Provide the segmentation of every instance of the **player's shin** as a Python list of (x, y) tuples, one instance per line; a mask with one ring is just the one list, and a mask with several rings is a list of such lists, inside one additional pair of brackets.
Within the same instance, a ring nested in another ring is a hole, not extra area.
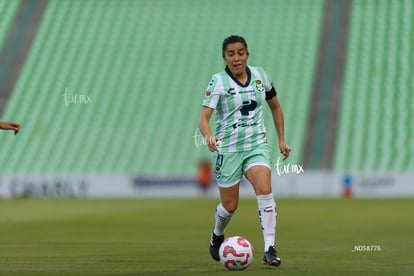
[(215, 218), (215, 226), (213, 231), (215, 235), (220, 236), (224, 235), (224, 230), (234, 213), (235, 212), (231, 213), (229, 212), (222, 206), (221, 202), (217, 207), (216, 209)]
[(276, 219), (277, 215), (276, 208), (276, 204), (273, 197), (273, 193), (266, 195), (260, 195), (256, 196), (258, 205), (259, 217), (262, 228), (264, 239), (264, 246), (266, 252), (270, 246), (274, 246), (275, 241), (276, 229)]

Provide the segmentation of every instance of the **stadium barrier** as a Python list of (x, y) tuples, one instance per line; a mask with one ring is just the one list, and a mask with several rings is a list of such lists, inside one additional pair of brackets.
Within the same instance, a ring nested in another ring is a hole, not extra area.
[[(58, 197), (65, 198), (128, 198), (151, 197), (196, 197), (203, 194), (194, 177), (146, 177), (130, 175), (5, 175), (0, 178), (0, 198), (54, 198)], [(392, 197), (414, 197), (414, 174), (410, 173), (357, 173), (349, 174), (314, 171), (300, 174), (291, 174), (279, 175), (273, 172), (272, 179), (273, 190), (276, 197), (292, 198), (299, 197), (330, 198), (353, 197), (357, 198)], [(254, 197), (253, 189), (244, 178), (240, 185), (240, 197)], [(216, 185), (211, 185), (207, 195), (214, 197), (218, 196)]]

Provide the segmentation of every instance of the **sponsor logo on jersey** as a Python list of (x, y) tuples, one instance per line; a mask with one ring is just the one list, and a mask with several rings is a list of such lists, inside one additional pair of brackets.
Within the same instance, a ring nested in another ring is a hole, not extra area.
[(239, 127), (250, 127), (258, 125), (258, 123), (256, 122), (249, 123), (247, 122), (237, 122), (239, 123), (235, 123), (232, 125), (233, 129), (235, 129)]
[(229, 88), (227, 91), (227, 93), (231, 95), (242, 94), (251, 93), (255, 93), (255, 90), (252, 89), (248, 90), (240, 90), (238, 91), (234, 88)]
[(227, 93), (231, 95), (235, 95), (236, 93), (235, 91), (234, 93), (235, 89), (236, 88), (229, 88), (227, 91)]

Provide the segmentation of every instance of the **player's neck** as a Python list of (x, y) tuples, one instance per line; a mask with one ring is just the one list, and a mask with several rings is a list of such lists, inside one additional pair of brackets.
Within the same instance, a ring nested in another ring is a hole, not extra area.
[(241, 73), (236, 75), (233, 74), (233, 75), (240, 83), (245, 84), (247, 82), (248, 76), (247, 72), (245, 71)]
[(245, 70), (241, 70), (238, 72), (233, 72), (228, 68), (230, 67), (226, 66), (225, 70), (230, 77), (236, 82), (243, 87), (246, 86), (250, 78), (250, 71), (248, 67), (247, 66), (243, 69)]

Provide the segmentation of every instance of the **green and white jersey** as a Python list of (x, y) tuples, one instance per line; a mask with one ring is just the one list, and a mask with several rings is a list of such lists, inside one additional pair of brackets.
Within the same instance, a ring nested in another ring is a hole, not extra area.
[(238, 80), (233, 77), (227, 67), (221, 72), (213, 75), (212, 79), (208, 85), (203, 101), (203, 106), (209, 107), (216, 110), (216, 136), (222, 139), (220, 150), (222, 152), (238, 152), (252, 149), (258, 145), (266, 142), (266, 132), (263, 120), (263, 107), (266, 97), (266, 92), (271, 91), (273, 86), (273, 82), (268, 75), (262, 68), (258, 67), (246, 66), (248, 79), (245, 85), (241, 84)]

